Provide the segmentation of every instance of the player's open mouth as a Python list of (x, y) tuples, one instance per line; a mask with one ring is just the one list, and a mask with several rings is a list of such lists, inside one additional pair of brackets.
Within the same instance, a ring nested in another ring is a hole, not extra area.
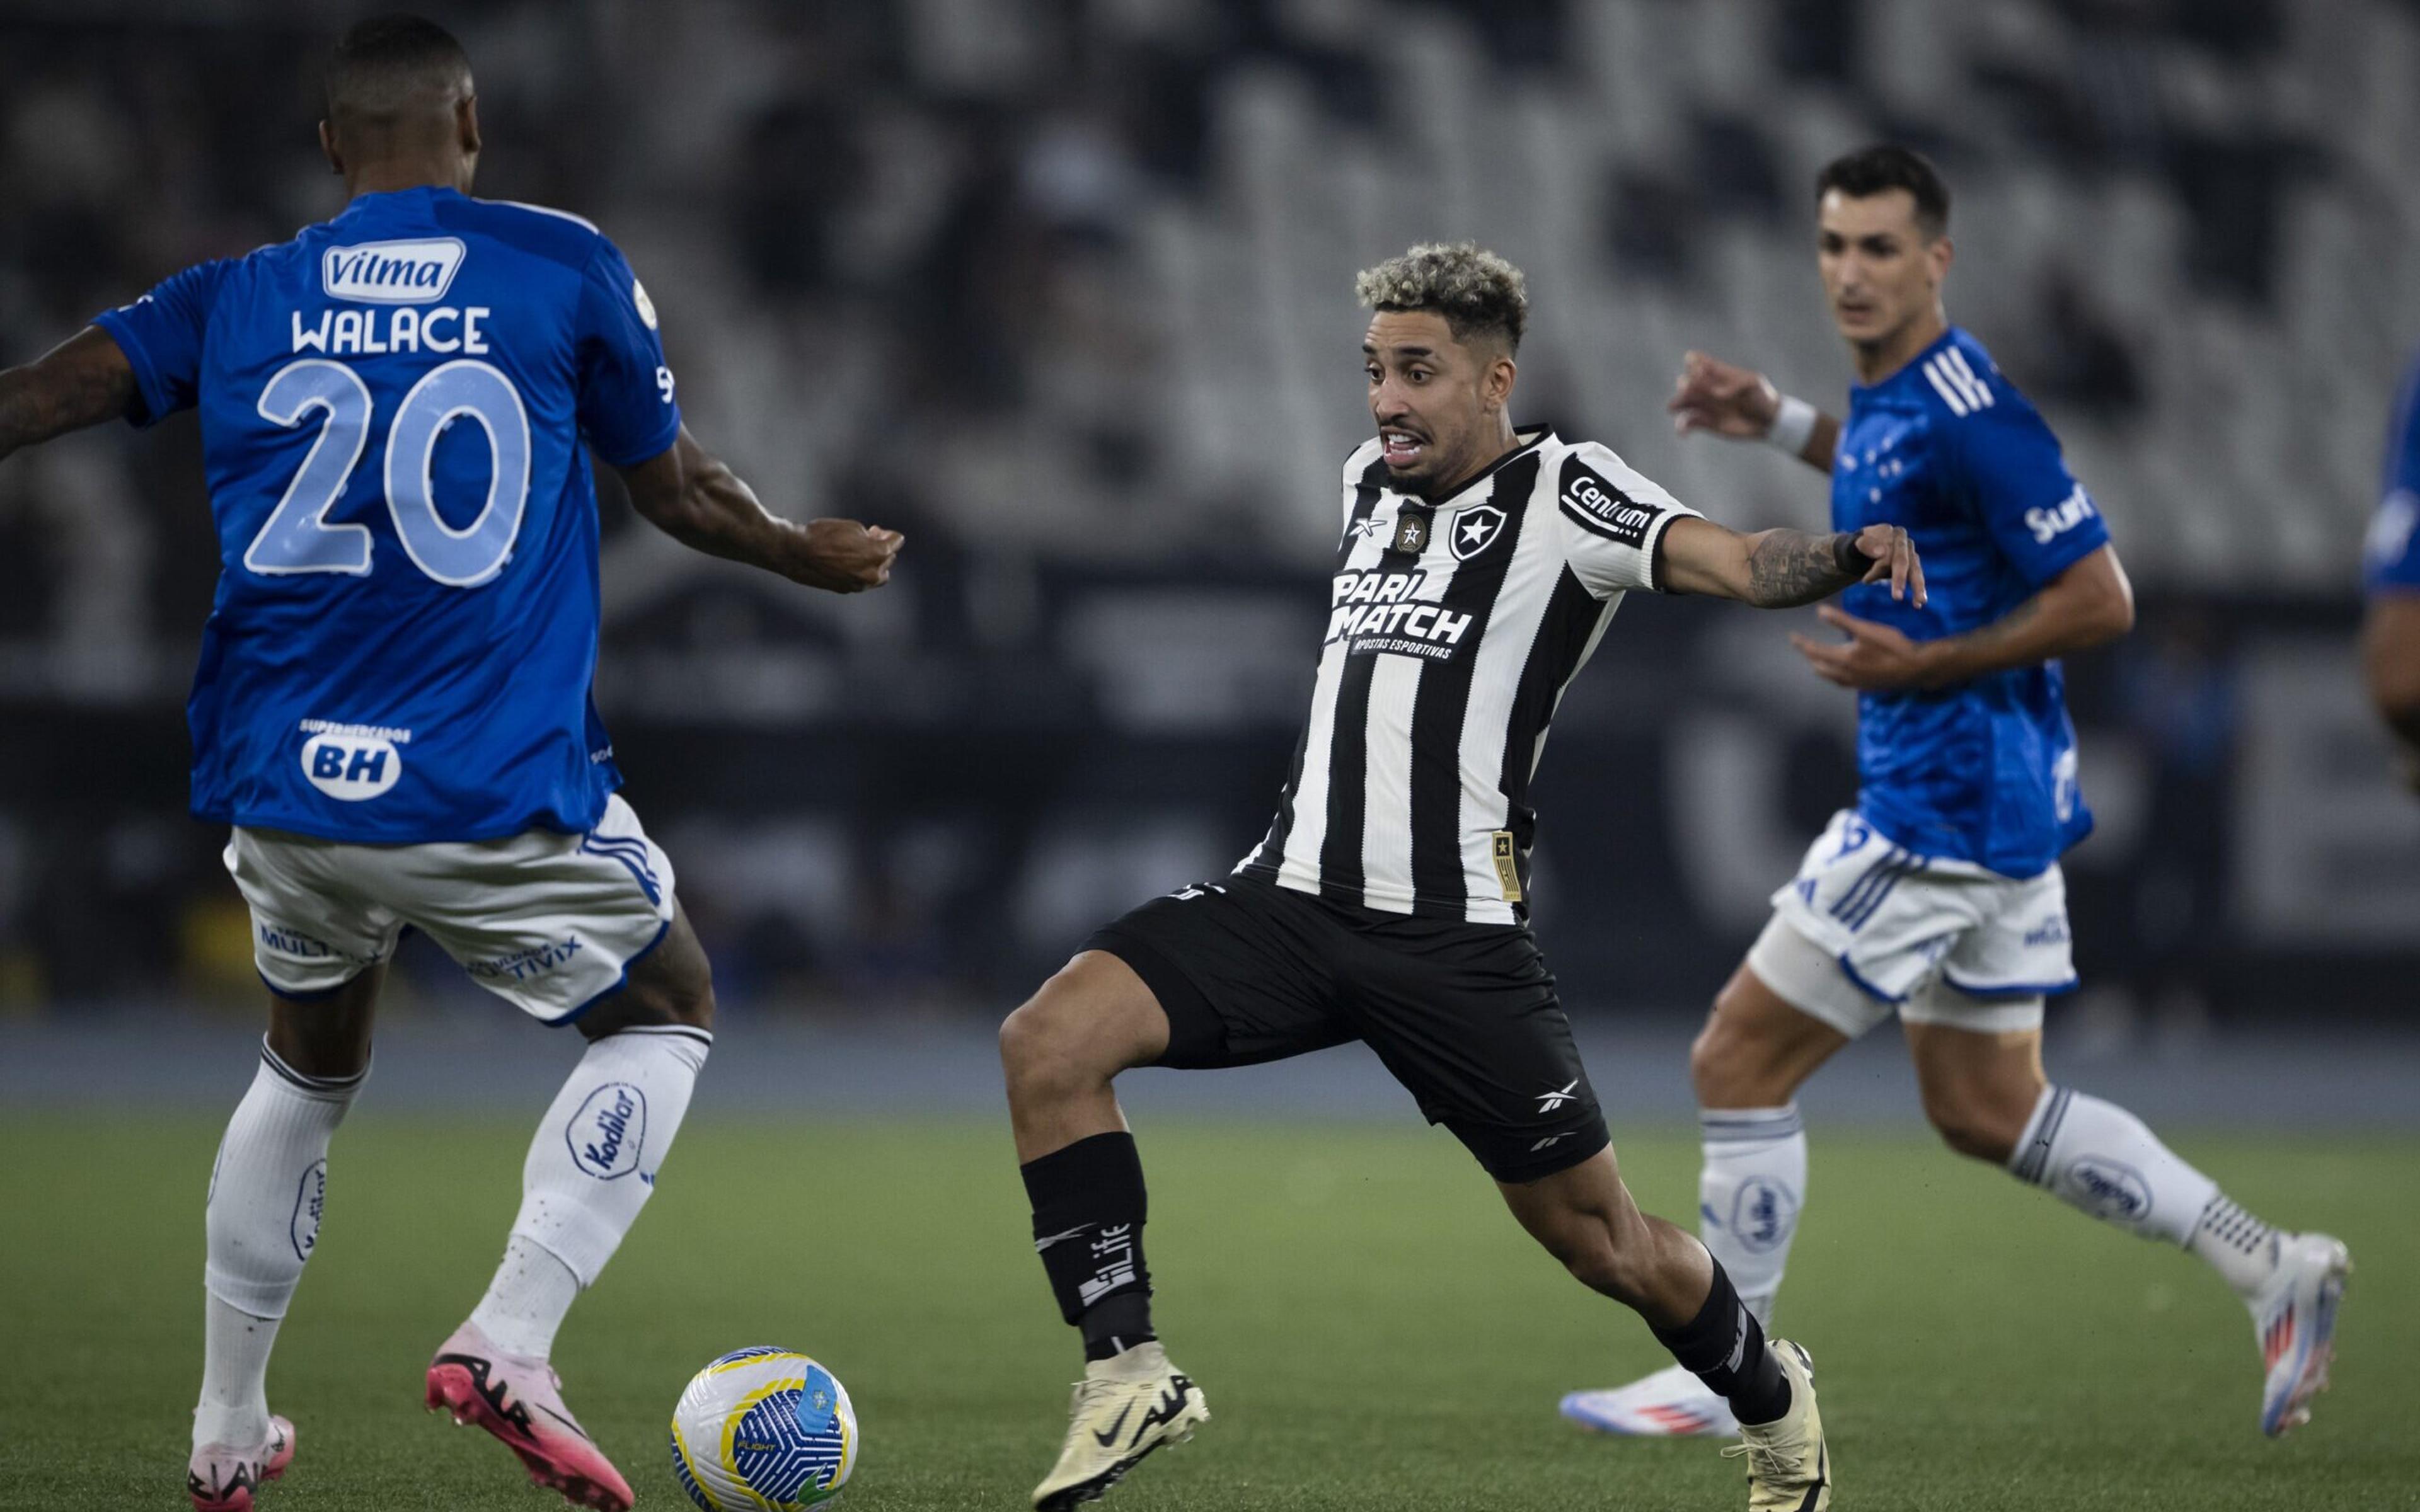
[(1381, 432), (1383, 460), (1391, 466), (1400, 467), (1406, 466), (1417, 460), (1424, 449), (1425, 440), (1405, 431), (1386, 430)]

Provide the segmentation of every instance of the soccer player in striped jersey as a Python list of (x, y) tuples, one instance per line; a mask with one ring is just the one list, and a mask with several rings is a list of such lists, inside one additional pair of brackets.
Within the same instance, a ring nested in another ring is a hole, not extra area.
[(249, 906), (271, 1018), (258, 1069), (220, 1145), (206, 1208), (204, 1365), (186, 1485), (197, 1512), (243, 1512), (294, 1458), (295, 1425), (268, 1412), (264, 1382), (272, 1344), (319, 1231), (332, 1137), (367, 1076), (375, 1005), (401, 929), (420, 928), (496, 995), (589, 1041), (527, 1151), (521, 1206), (487, 1293), (430, 1362), (424, 1400), (497, 1436), (542, 1484), (604, 1512), (629, 1507), (630, 1488), (573, 1418), (548, 1361), (555, 1331), (646, 1203), (712, 1041), (709, 964), (675, 898), (671, 865), (621, 797), (611, 743), (589, 698), (598, 641), (597, 521), (588, 450), (619, 471), (641, 516), (690, 547), (838, 592), (886, 581), (900, 538), (850, 521), (779, 520), (683, 425), (652, 302), (612, 241), (577, 216), (468, 196), (481, 145), (470, 65), (458, 41), (430, 22), (389, 15), (351, 27), (330, 61), (322, 143), (350, 198), (343, 212), (286, 242), (183, 270), (33, 363), (0, 374), (0, 455), (114, 417), (147, 425), (195, 408), (223, 564), (191, 703), (195, 815), (232, 827), (225, 861)]
[(2365, 581), (2368, 599), (2363, 639), (2365, 671), (2373, 702), (2397, 743), (2401, 776), (2407, 784), (2420, 790), (2420, 362), (2415, 362), (2404, 379), (2394, 412), (2386, 452), (2381, 497), (2365, 548)]
[(1145, 903), (1102, 930), (1002, 1026), (1001, 1055), (1037, 1247), (1065, 1321), (1080, 1329), (1088, 1363), (1060, 1458), (1032, 1498), (1047, 1512), (1098, 1497), (1142, 1458), (1206, 1418), (1201, 1391), (1169, 1362), (1151, 1323), (1142, 1166), (1111, 1084), (1128, 1067), (1219, 1068), (1276, 1059), (1358, 1039), (1473, 1153), (1520, 1223), (1583, 1283), (1639, 1312), (1661, 1341), (1745, 1422), (1753, 1505), (1812, 1512), (1829, 1502), (1831, 1473), (1805, 1350), (1764, 1335), (1705, 1245), (1632, 1202), (1545, 964), (1525, 920), (1536, 817), (1528, 789), (1556, 705), (1630, 590), (1712, 594), (1768, 608), (1808, 603), (1862, 581), (1886, 599), (1922, 603), (1926, 585), (1906, 532), (1887, 522), (1822, 536), (1785, 530), (1741, 535), (1701, 518), (1601, 445), (1512, 424), (1510, 410), (1528, 305), (1521, 274), (1498, 257), (1467, 245), (1419, 247), (1359, 276), (1357, 294), (1373, 312), (1361, 351), (1375, 433), (1342, 468), (1337, 556), (1311, 710), (1274, 825), (1233, 873)]
[[(2053, 434), (1970, 334), (1947, 323), (1940, 290), (1951, 262), (1947, 190), (1929, 161), (1904, 148), (1882, 145), (1835, 161), (1819, 176), (1819, 270), (1857, 375), (1845, 423), (1781, 395), (1761, 375), (1691, 353), (1672, 404), (1679, 428), (1768, 440), (1831, 476), (1833, 524), (1845, 531), (1888, 521), (1913, 532), (1932, 583), (1925, 605), (1857, 589), (1820, 612), (1846, 641), (1793, 638), (1818, 675), (1858, 691), (1860, 793), (1808, 850), (1797, 877), (1774, 894), (1775, 915), (1718, 997), (1691, 1058), (1703, 1122), (1700, 1233), (1760, 1318), (1768, 1321), (1807, 1194), (1807, 1146), (1794, 1092), (1839, 1047), (1895, 1013), (1901, 1019), (1929, 1118), (1953, 1150), (1993, 1163), (2105, 1223), (2184, 1248), (2210, 1263), (2251, 1308), (2266, 1372), (2259, 1424), (2273, 1436), (2307, 1418), (2309, 1397), (2325, 1382), (2335, 1309), (2350, 1259), (2332, 1237), (2280, 1232), (2243, 1211), (2123, 1108), (2045, 1079), (2040, 1050), (2045, 996), (2075, 986), (2059, 855), (2089, 832), (2057, 657), (2124, 634), (2133, 619), (2131, 591), (2095, 501), (2069, 472)], [(1590, 1427), (1637, 1435), (1736, 1432), (1727, 1406), (1686, 1373), (1666, 1369), (1623, 1388), (1567, 1396), (1564, 1414)]]

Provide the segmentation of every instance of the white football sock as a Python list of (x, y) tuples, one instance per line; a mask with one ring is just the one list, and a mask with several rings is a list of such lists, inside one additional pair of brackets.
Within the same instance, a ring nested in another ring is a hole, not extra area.
[(1799, 1110), (1794, 1103), (1777, 1108), (1701, 1110), (1700, 1238), (1728, 1273), (1747, 1310), (1768, 1328), (1807, 1191), (1807, 1147)]
[(516, 1233), (510, 1239), (503, 1260), (485, 1296), (470, 1318), (497, 1348), (513, 1354), (542, 1360), (549, 1357), (554, 1335), (582, 1287), (579, 1279), (563, 1260), (527, 1238)]
[(2012, 1174), (2051, 1191), (2080, 1210), (2146, 1238), (2157, 1238), (2187, 1248), (2215, 1267), (2240, 1294), (2248, 1296), (2274, 1267), (2273, 1231), (2224, 1197), (2213, 1181), (2173, 1153), (2137, 1118), (2112, 1103), (2054, 1085), (2044, 1090), (2008, 1165)]
[(524, 1165), (524, 1195), (504, 1261), (472, 1319), (502, 1349), (543, 1358), (578, 1289), (593, 1284), (643, 1208), (684, 1116), (713, 1038), (705, 1030), (675, 1025), (627, 1029), (593, 1041), (554, 1101), (536, 1133)]
[(260, 1067), (222, 1139), (207, 1203), (205, 1369), (194, 1426), (194, 1444), (249, 1445), (268, 1433), (265, 1374), (275, 1334), (318, 1237), (325, 1195), (330, 1141), (366, 1076), (366, 1071), (347, 1078), (315, 1078), (293, 1071), (264, 1043)]

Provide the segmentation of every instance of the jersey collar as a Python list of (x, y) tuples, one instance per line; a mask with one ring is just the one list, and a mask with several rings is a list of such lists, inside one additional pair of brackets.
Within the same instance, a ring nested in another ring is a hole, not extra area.
[(1490, 478), (1506, 465), (1537, 448), (1553, 436), (1552, 427), (1544, 425), (1516, 426), (1514, 437), (1516, 445), (1446, 495), (1432, 499), (1388, 485), (1386, 490), (1414, 505), (1439, 510), (1447, 508)]
[(1853, 403), (1861, 398), (1887, 391), (1919, 370), (1923, 363), (1938, 353), (1956, 344), (1964, 334), (1962, 329), (1953, 324), (1947, 327), (1941, 335), (1889, 374), (1870, 384), (1851, 384), (1850, 394)]

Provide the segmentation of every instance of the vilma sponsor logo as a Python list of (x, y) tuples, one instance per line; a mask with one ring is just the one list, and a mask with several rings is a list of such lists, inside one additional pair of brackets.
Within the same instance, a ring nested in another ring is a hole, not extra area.
[(2118, 1162), (2097, 1156), (2085, 1156), (2072, 1163), (2067, 1173), (2067, 1182), (2078, 1203), (2101, 1217), (2121, 1221), (2138, 1219), (2149, 1213), (2151, 1202), (2147, 1181), (2135, 1169)]
[(645, 1131), (645, 1103), (643, 1091), (628, 1083), (612, 1083), (594, 1090), (568, 1122), (566, 1138), (576, 1164), (588, 1174), (599, 1180), (616, 1180), (637, 1171)]
[(330, 298), (390, 303), (422, 303), (442, 299), (465, 258), (465, 243), (452, 238), (392, 241), (331, 248), (323, 255), (323, 287)]

